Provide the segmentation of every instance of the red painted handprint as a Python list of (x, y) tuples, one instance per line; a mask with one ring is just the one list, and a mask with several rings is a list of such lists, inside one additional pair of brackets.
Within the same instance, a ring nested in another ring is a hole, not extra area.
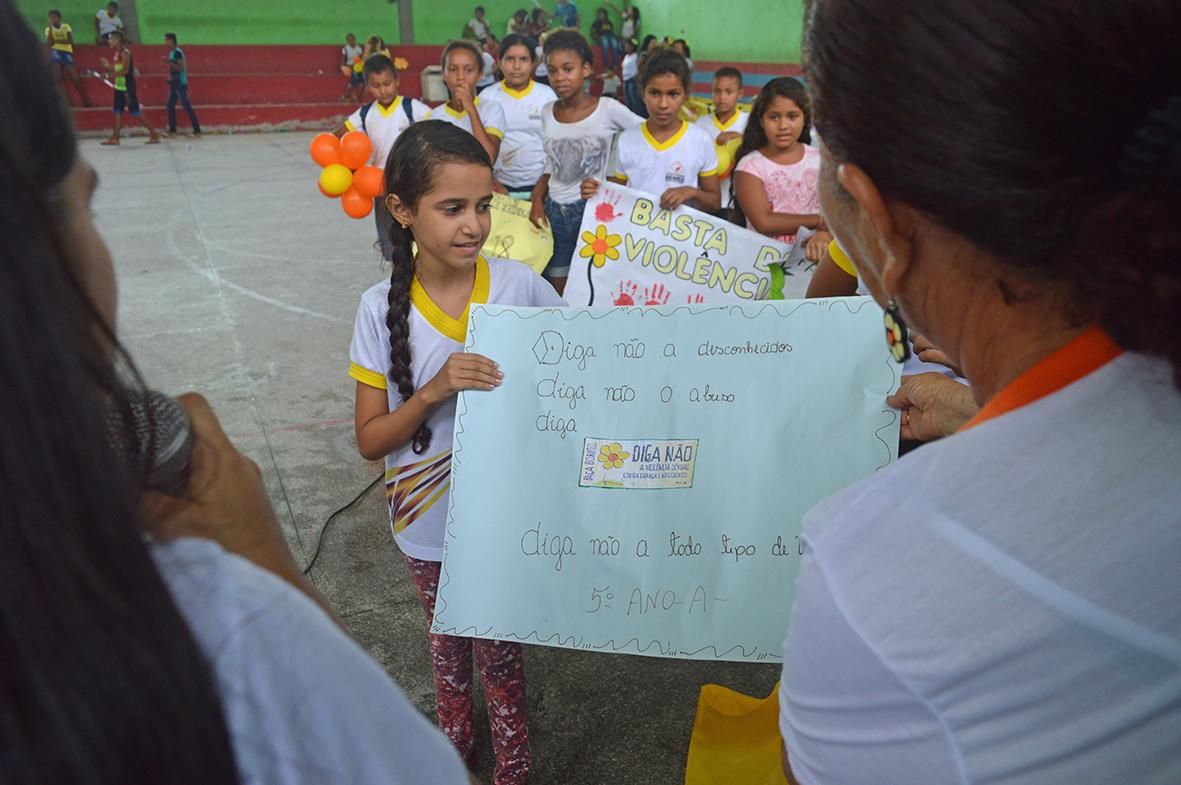
[(687, 300), (688, 304), (700, 304), (704, 302), (704, 297), (700, 294), (690, 294)]
[(670, 298), (671, 294), (662, 284), (657, 283), (651, 287), (645, 287), (644, 294), (645, 305), (663, 305), (667, 304)]
[(620, 202), (620, 196), (617, 194), (607, 193), (601, 202), (595, 206), (595, 218), (601, 223), (608, 223), (617, 218), (623, 214), (615, 212), (614, 207)]
[(636, 304), (635, 300), (639, 287), (635, 282), (629, 280), (618, 284), (617, 290), (612, 300), (613, 304), (617, 306), (632, 306)]

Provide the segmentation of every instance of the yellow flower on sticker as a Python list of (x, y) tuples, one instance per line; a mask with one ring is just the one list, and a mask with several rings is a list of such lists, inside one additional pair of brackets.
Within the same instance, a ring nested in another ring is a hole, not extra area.
[(619, 258), (619, 253), (616, 248), (622, 241), (622, 235), (609, 235), (605, 225), (599, 223), (594, 233), (588, 231), (582, 232), (582, 238), (585, 244), (579, 255), (584, 258), (591, 258), (591, 263), (596, 267), (603, 267), (608, 259), (615, 260)]
[(406, 72), (409, 68), (409, 64), (407, 60), (401, 57), (394, 57), (394, 65), (398, 72)]
[(624, 461), (629, 457), (629, 453), (623, 452), (622, 446), (618, 443), (611, 443), (613, 444), (600, 446), (598, 460), (603, 466), (605, 470), (616, 469), (622, 468)]

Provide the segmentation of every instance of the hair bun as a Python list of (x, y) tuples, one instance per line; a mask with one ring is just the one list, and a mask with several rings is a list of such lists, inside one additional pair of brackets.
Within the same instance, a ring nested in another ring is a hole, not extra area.
[(1176, 187), (1181, 180), (1181, 96), (1175, 95), (1167, 100), (1163, 107), (1149, 111), (1143, 123), (1136, 130), (1131, 141), (1125, 146), (1121, 163), (1121, 172), (1125, 186), (1133, 190), (1148, 188), (1159, 183), (1168, 187)]

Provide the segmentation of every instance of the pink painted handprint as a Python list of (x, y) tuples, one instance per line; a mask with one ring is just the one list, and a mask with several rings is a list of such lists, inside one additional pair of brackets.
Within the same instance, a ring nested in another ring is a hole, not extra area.
[(618, 284), (617, 290), (612, 300), (613, 304), (617, 306), (632, 306), (636, 304), (636, 297), (639, 287), (635, 282), (629, 280)]
[(704, 301), (704, 297), (700, 294), (692, 294), (688, 296), (687, 303), (692, 305), (693, 304), (702, 304)]
[(654, 305), (663, 305), (667, 304), (672, 294), (661, 284), (657, 283), (650, 287), (645, 287), (644, 294), (645, 305), (653, 306)]

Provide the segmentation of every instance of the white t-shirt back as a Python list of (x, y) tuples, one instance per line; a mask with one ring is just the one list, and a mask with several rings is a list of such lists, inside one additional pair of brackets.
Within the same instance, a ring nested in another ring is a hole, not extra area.
[(502, 81), (485, 90), (480, 97), (490, 103), (495, 102), (503, 109), (505, 126), (503, 142), (500, 149), (495, 170), (498, 181), (507, 186), (532, 187), (543, 174), (545, 166), (545, 150), (542, 138), (543, 123), (542, 113), (545, 106), (556, 100), (556, 95), (549, 86), (531, 81), (522, 91), (512, 90)]
[(274, 575), (224, 550), (211, 540), (181, 539), (152, 545), (153, 558), (210, 667), (219, 692), (241, 782), (259, 785), (367, 785), (380, 782), (395, 785), (466, 785), (469, 780), (464, 766), (448, 739), (409, 702), (383, 669), (304, 595)]
[(715, 146), (709, 136), (698, 128), (683, 121), (680, 130), (666, 142), (658, 142), (650, 133), (646, 123), (621, 133), (619, 137), (616, 176), (626, 180), (628, 186), (659, 198), (668, 189), (686, 186), (697, 187), (699, 176), (716, 175), (718, 165)]
[[(505, 135), (504, 129), (506, 124), (504, 110), (500, 105), (494, 102), (484, 101), (481, 96), (475, 99), (478, 114), (486, 132), (490, 135), (503, 139)], [(466, 111), (457, 111), (445, 103), (430, 110), (427, 119), (443, 121), (457, 126), (471, 133), (472, 129), (471, 119)]]
[[(425, 423), (432, 430), (432, 440), (424, 454), (415, 454), (410, 443), (385, 456), (386, 484), (392, 530), (399, 548), (415, 560), (442, 561), (449, 487), (456, 400), (455, 396), (432, 410)], [(434, 304), (415, 278), (410, 294), (409, 333), (412, 379), (416, 390), (436, 376), (451, 354), (464, 351), (469, 310), (456, 320)], [(390, 339), (386, 321), (390, 283), (387, 279), (364, 292), (358, 311), (351, 346), (349, 376), (362, 383), (387, 391), (389, 411), (394, 411), (403, 402), (396, 385), (390, 382)], [(552, 307), (565, 305), (551, 285), (525, 265), (515, 261), (481, 257), (477, 260), (475, 284), (470, 302), (523, 306)]]
[(1126, 353), (1056, 393), (908, 454), (900, 462), (813, 507), (804, 520), (806, 546), (785, 653), (780, 701), (782, 732), (800, 785), (989, 783), (995, 785), (1040, 783), (1170, 785), (1181, 781), (1181, 584), (1176, 575), (1181, 548), (1181, 400), (1165, 362)]
[(416, 122), (426, 119), (430, 112), (428, 107), (416, 99), (399, 96), (387, 108), (374, 101), (365, 118), (363, 129), (360, 108), (353, 112), (345, 122), (346, 127), (350, 130), (364, 130), (370, 138), (372, 149), (369, 164), (384, 169), (389, 153), (398, 137), (410, 124), (402, 105), (402, 101), (411, 101), (412, 116)]
[(553, 110), (557, 103), (548, 105), (542, 112), (543, 142), (546, 153), (545, 173), (549, 174), (549, 198), (560, 204), (570, 204), (580, 200), (580, 182), (587, 177), (602, 181), (606, 178), (612, 144), (617, 133), (640, 125), (644, 119), (628, 110), (622, 103), (610, 98), (599, 98), (597, 107), (586, 118), (574, 123), (559, 122), (554, 117)]

